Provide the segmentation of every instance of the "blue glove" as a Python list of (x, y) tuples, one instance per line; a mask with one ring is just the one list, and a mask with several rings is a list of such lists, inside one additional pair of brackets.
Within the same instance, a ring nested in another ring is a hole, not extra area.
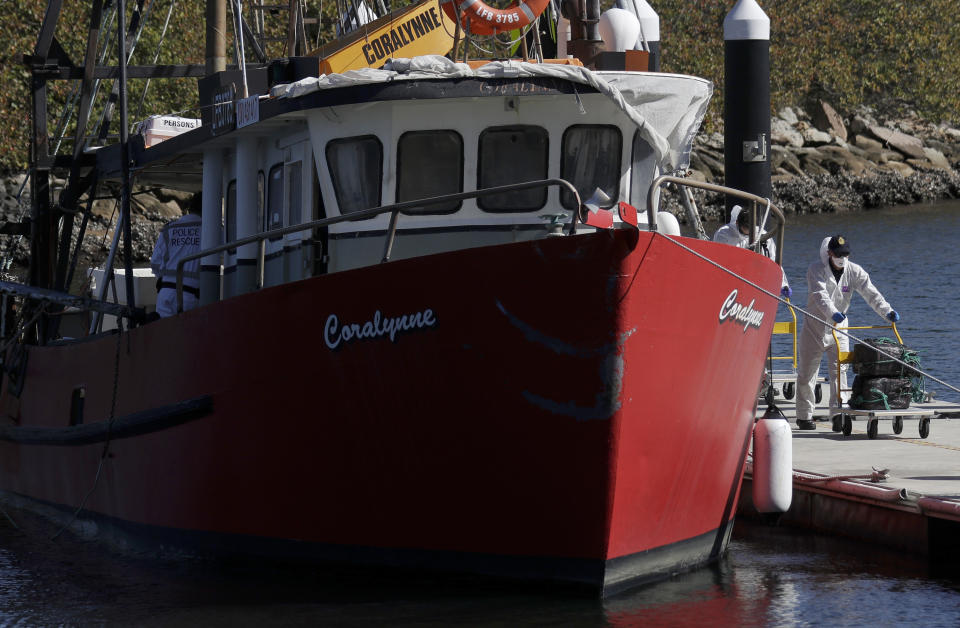
[(887, 315), (887, 319), (894, 323), (899, 322), (900, 320), (900, 316), (895, 310), (891, 310)]
[(781, 290), (781, 295), (785, 298), (790, 298), (792, 295), (792, 289), (788, 286), (784, 286)]
[(845, 320), (846, 316), (841, 312), (837, 312), (832, 315), (833, 320), (837, 323), (840, 323)]

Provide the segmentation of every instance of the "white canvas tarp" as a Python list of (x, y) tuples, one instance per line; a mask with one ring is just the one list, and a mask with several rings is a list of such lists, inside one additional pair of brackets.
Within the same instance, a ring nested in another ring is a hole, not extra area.
[(580, 66), (521, 62), (512, 60), (491, 62), (474, 70), (466, 64), (456, 63), (438, 54), (404, 59), (392, 59), (381, 69), (367, 68), (303, 79), (293, 83), (273, 86), (271, 96), (277, 98), (296, 98), (315, 91), (363, 84), (380, 83), (401, 80), (446, 80), (464, 78), (522, 78), (549, 77), (589, 86), (610, 98), (630, 117), (657, 154), (661, 172), (673, 173), (687, 168), (693, 140), (705, 114), (713, 88), (709, 81), (696, 77), (656, 73), (594, 72)]

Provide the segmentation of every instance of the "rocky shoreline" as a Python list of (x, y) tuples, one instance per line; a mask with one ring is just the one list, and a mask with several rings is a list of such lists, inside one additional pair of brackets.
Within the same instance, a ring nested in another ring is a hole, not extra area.
[[(840, 116), (830, 104), (820, 100), (810, 115), (798, 107), (785, 107), (771, 121), (771, 165), (773, 202), (788, 215), (853, 211), (960, 197), (960, 129), (922, 121), (915, 115), (880, 121), (874, 108), (862, 107), (847, 118)], [(722, 184), (724, 171), (723, 134), (698, 135), (691, 157), (690, 178)], [(696, 193), (698, 205), (704, 220), (718, 222), (723, 219), (724, 205), (720, 195)]]
[[(874, 109), (863, 107), (845, 119), (827, 103), (819, 100), (810, 114), (795, 106), (782, 109), (771, 121), (771, 161), (773, 201), (786, 215), (856, 211), (887, 206), (960, 198), (960, 129), (924, 122), (915, 115), (880, 121)], [(134, 261), (139, 267), (148, 263), (157, 234), (165, 223), (181, 215), (191, 195), (173, 190), (135, 189), (132, 197)], [(102, 263), (108, 253), (118, 204), (114, 197), (95, 199), (79, 264), (82, 269)], [(701, 133), (695, 140), (688, 177), (703, 181), (723, 184), (723, 135)], [(18, 222), (29, 213), (29, 188), (22, 190), (25, 174), (15, 174), (0, 179), (0, 213), (7, 222)], [(20, 276), (29, 256), (29, 239), (16, 236), (0, 236), (0, 271)], [(698, 191), (694, 194), (704, 222), (722, 222), (724, 213), (724, 197)], [(665, 196), (665, 205), (683, 221), (687, 220), (677, 201)], [(51, 182), (55, 194), (64, 182)], [(80, 228), (76, 220), (75, 235)]]

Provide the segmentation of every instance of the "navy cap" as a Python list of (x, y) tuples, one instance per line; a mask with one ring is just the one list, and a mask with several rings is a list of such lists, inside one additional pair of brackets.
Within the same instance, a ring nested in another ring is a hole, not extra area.
[(828, 244), (828, 248), (830, 252), (839, 257), (850, 255), (850, 249), (848, 241), (843, 235), (836, 235), (831, 238)]

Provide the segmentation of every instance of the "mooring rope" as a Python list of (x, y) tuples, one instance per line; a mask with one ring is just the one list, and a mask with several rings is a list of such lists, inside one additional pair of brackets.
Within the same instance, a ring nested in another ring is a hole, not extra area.
[[(720, 270), (732, 276), (780, 302), (799, 311), (806, 316), (828, 326), (837, 332), (859, 343), (868, 344), (863, 340), (839, 328), (835, 327), (832, 323), (825, 320), (765, 289), (755, 283), (694, 250), (670, 236), (654, 230), (653, 235), (662, 237)], [(925, 377), (942, 385), (953, 391), (960, 393), (960, 388), (952, 385), (880, 349), (875, 347), (876, 351), (880, 353), (910, 370), (917, 372)]]
[(115, 417), (116, 404), (118, 395), (121, 351), (123, 335), (123, 321), (122, 317), (117, 317), (117, 344), (115, 356), (115, 364), (110, 412), (107, 424), (107, 434), (103, 449), (101, 453), (92, 486), (83, 498), (66, 523), (54, 534), (50, 537), (51, 541), (55, 539), (73, 524), (98, 485), (104, 462), (108, 457), (111, 440), (110, 428), (112, 427)]

